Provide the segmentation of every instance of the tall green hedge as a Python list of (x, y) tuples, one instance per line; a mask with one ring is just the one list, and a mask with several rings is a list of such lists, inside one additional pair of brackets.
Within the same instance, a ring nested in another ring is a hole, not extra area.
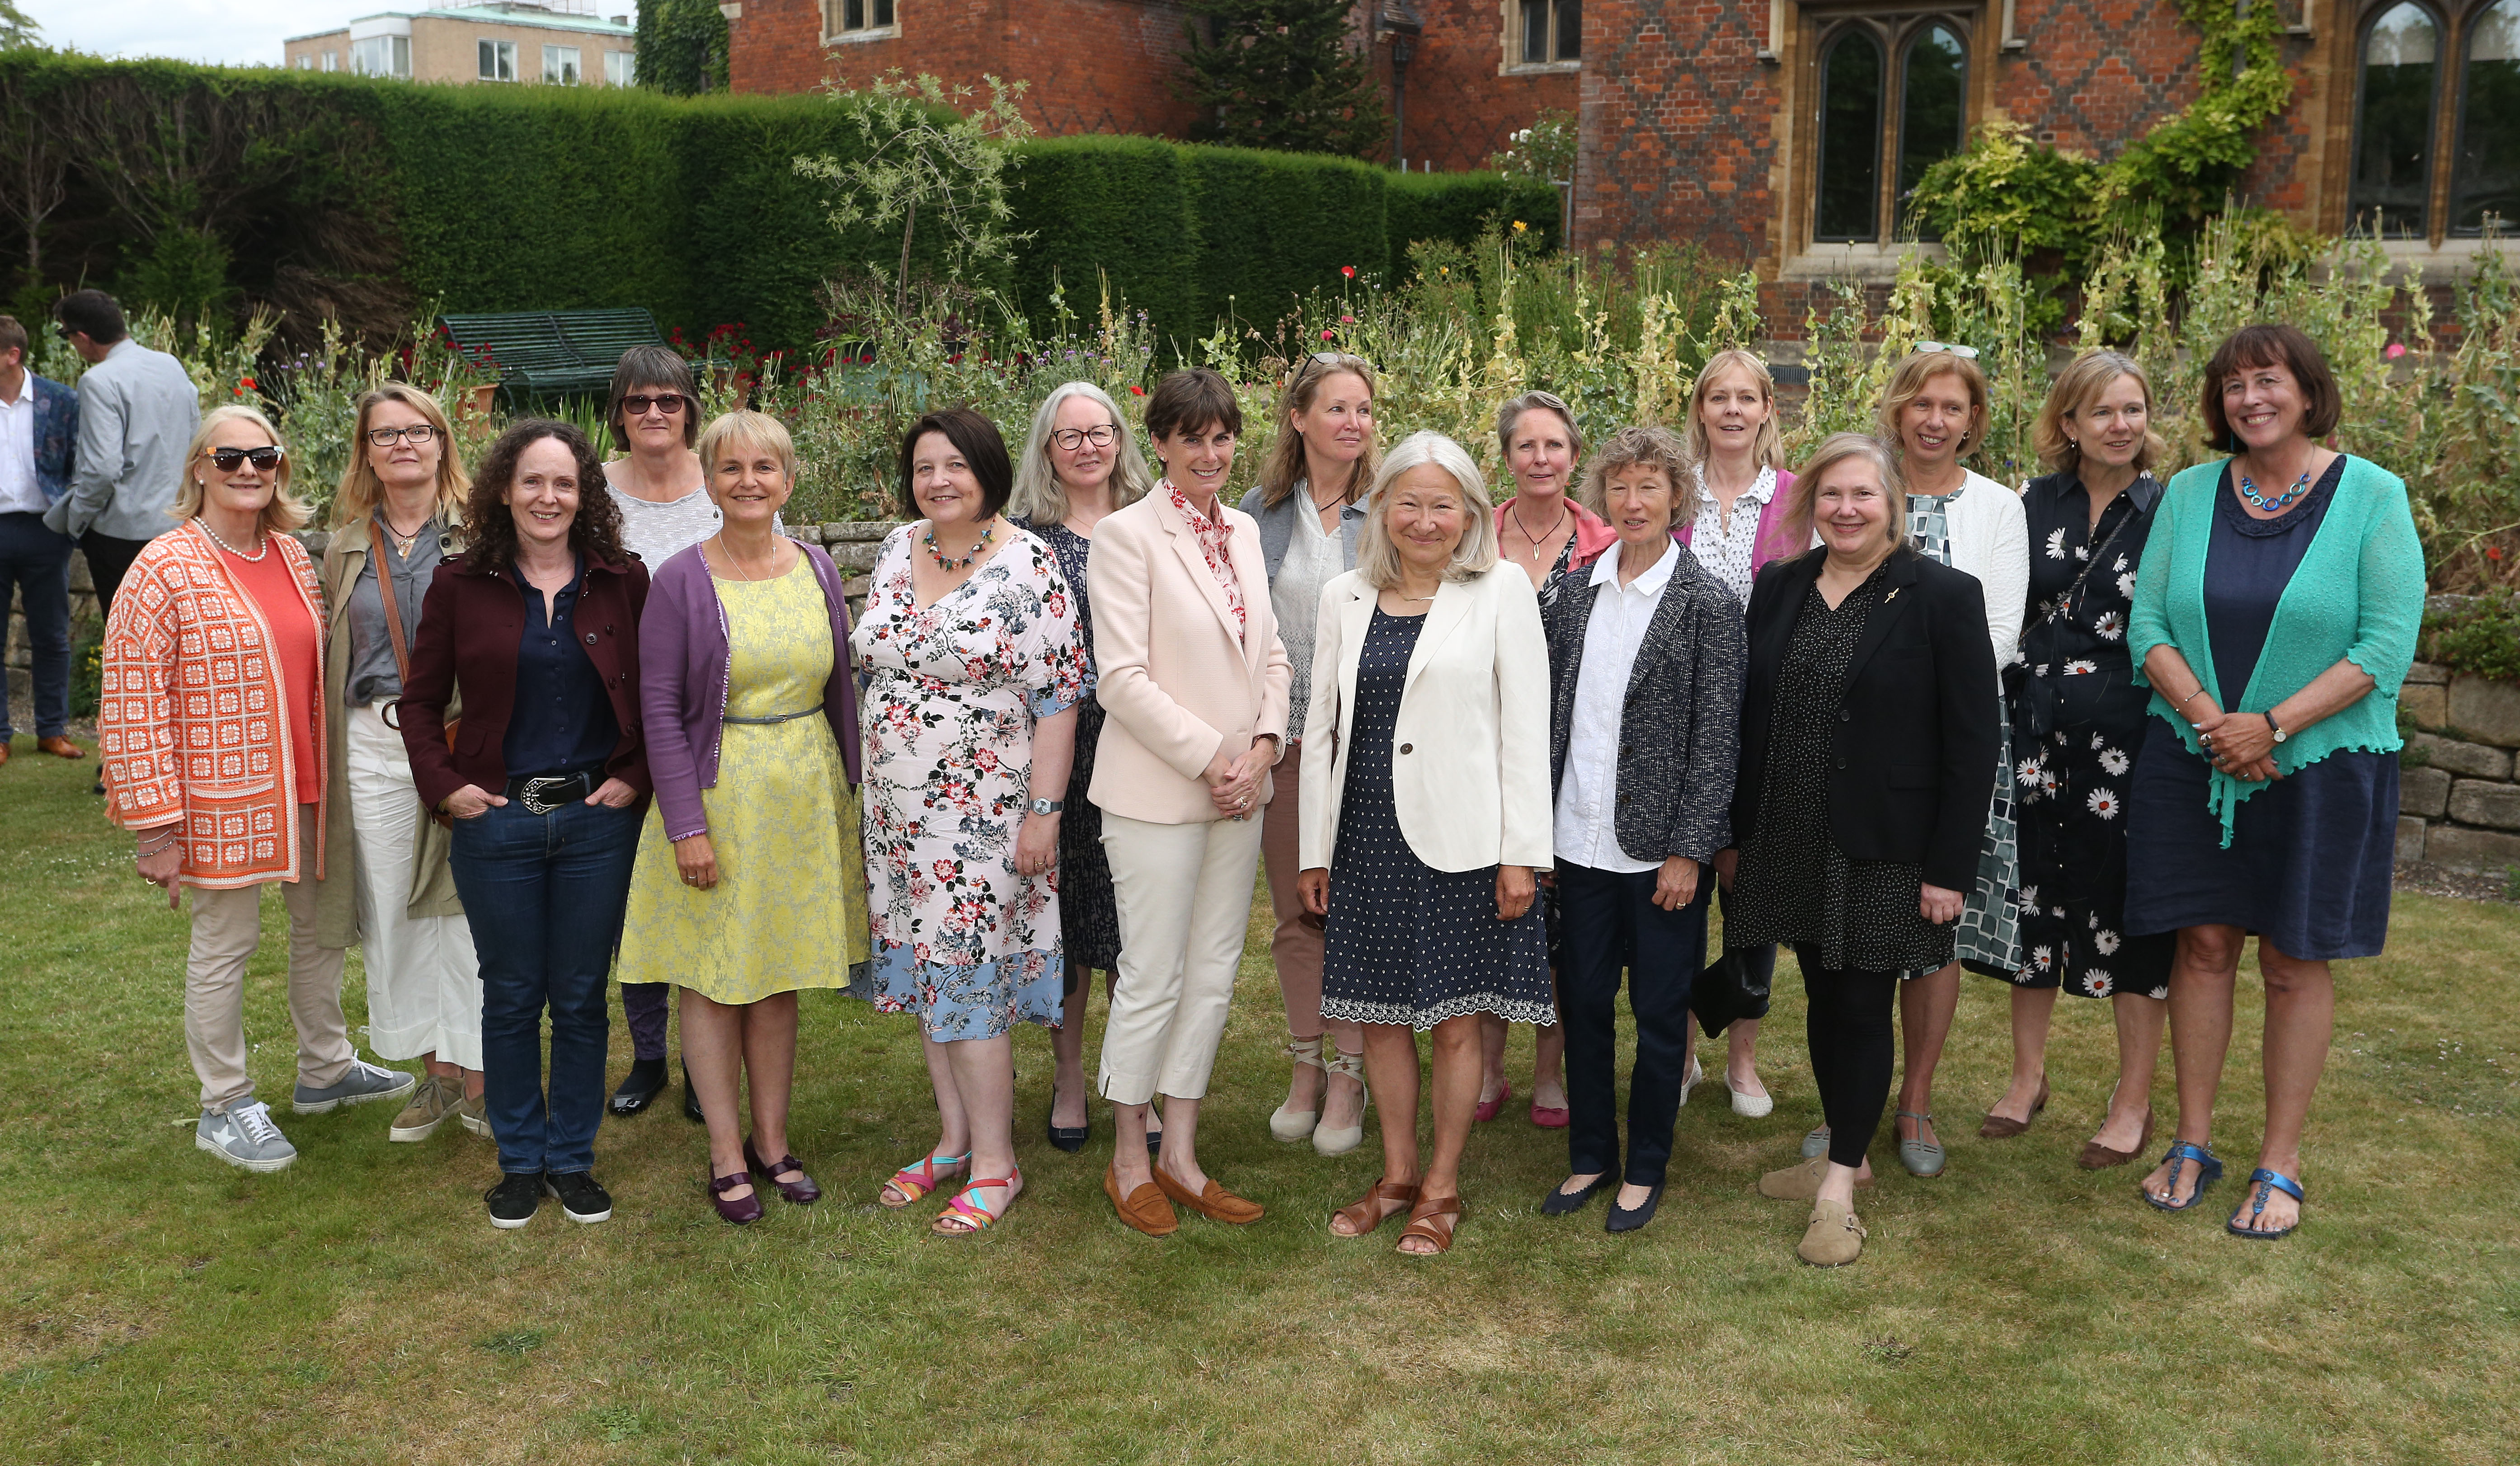
[[(41, 270), (29, 272), (22, 229), (0, 229), (0, 261), (21, 296), (83, 283), (129, 287), (143, 278), (133, 210), (147, 211), (157, 234), (170, 219), (227, 247), (231, 285), (246, 295), (388, 332), (428, 303), (466, 311), (642, 305), (691, 332), (741, 320), (757, 345), (805, 345), (825, 322), (818, 287), (839, 269), (898, 260), (897, 232), (831, 229), (819, 188), (792, 171), (798, 154), (847, 154), (860, 145), (839, 104), (814, 96), (667, 97), (643, 89), (420, 85), (273, 68), (230, 69), (18, 51), (0, 54), (1, 155), (47, 148), (68, 160), (66, 201), (44, 225)], [(1096, 309), (1099, 279), (1184, 347), (1230, 311), (1265, 329), (1309, 289), (1338, 285), (1341, 266), (1396, 276), (1415, 239), (1468, 240), (1499, 211), (1554, 226), (1554, 203), (1494, 174), (1404, 175), (1340, 157), (1185, 145), (1139, 137), (1090, 136), (1030, 141), (1014, 173), (1016, 228), (1033, 236), (999, 278), (1028, 313), (1046, 321), (1057, 281), (1080, 317)], [(934, 266), (939, 240), (930, 232), (914, 252), (914, 270)], [(168, 179), (136, 203), (128, 179)], [(101, 133), (94, 117), (125, 119)]]

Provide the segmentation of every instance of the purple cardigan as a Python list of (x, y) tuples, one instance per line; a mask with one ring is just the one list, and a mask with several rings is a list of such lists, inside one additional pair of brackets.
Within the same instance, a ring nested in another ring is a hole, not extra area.
[[(729, 631), (712, 577), (698, 544), (667, 558), (655, 570), (640, 624), (640, 697), (648, 743), (649, 766), (668, 839), (679, 839), (708, 832), (701, 791), (716, 786), (729, 681)], [(860, 742), (846, 608), (839, 572), (823, 549), (800, 544), (830, 605), (834, 656), (823, 705), (852, 785), (860, 780)]]
[[(1791, 472), (1779, 468), (1776, 489), (1762, 511), (1753, 551), (1753, 575), (1773, 559), (1792, 557), (1809, 549), (1809, 543), (1795, 543), (1794, 538), (1786, 533), (1782, 522), (1784, 511), (1795, 477)], [(1674, 537), (1685, 546), (1689, 545), (1696, 517), (1693, 511), (1685, 521), (1674, 528)]]

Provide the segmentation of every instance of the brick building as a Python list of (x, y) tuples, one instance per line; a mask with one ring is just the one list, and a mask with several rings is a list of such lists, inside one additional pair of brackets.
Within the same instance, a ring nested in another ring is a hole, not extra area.
[(614, 0), (618, 15), (597, 15), (595, 0), (437, 0), (424, 6), (360, 14), (340, 28), (285, 39), (282, 65), (291, 69), (338, 71), (420, 81), (628, 85), (635, 79), (635, 33), (626, 0)]

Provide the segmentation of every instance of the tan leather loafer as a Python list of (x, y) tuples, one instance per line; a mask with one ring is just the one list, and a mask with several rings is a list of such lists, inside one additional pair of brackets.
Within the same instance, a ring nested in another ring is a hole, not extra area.
[(66, 736), (57, 735), (39, 739), (36, 745), (39, 751), (68, 760), (80, 760), (86, 757), (86, 751)]
[(1177, 1204), (1188, 1207), (1210, 1220), (1233, 1224), (1249, 1224), (1265, 1215), (1262, 1207), (1226, 1190), (1210, 1177), (1201, 1193), (1193, 1195), (1158, 1164), (1151, 1169), (1155, 1184), (1166, 1198)]
[(1833, 1201), (1816, 1201), (1804, 1238), (1796, 1247), (1797, 1256), (1806, 1264), (1818, 1266), (1831, 1267), (1849, 1265), (1859, 1258), (1868, 1233), (1847, 1204)]
[(1178, 1220), (1163, 1191), (1152, 1183), (1141, 1183), (1124, 1198), (1119, 1190), (1115, 1166), (1106, 1166), (1104, 1188), (1121, 1220), (1132, 1227), (1151, 1236), (1167, 1236), (1178, 1229)]
[[(1825, 1177), (1829, 1163), (1824, 1155), (1764, 1175), (1758, 1183), (1758, 1193), (1769, 1198), (1794, 1201), (1809, 1201), (1817, 1198), (1822, 1180)], [(1873, 1183), (1870, 1178), (1859, 1177), (1856, 1184), (1859, 1188), (1869, 1188)]]

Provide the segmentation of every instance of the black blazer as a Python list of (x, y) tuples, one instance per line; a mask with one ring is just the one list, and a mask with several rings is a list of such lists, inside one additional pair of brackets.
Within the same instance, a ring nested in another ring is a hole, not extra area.
[[(1903, 548), (1890, 560), (1885, 596), (1868, 616), (1851, 658), (1826, 770), (1832, 838), (1847, 859), (1919, 865), (1926, 884), (1965, 892), (1973, 887), (1993, 792), (1999, 738), (1999, 683), (1990, 653), (1982, 591), (1976, 578)], [(1732, 808), (1734, 838), (1745, 844), (1756, 826), (1778, 682), (1800, 608), (1824, 560), (1824, 550), (1762, 567), (1747, 608), (1749, 666), (1742, 711), (1740, 767)]]
[[(1620, 719), (1614, 825), (1619, 847), (1635, 861), (1660, 861), (1677, 855), (1705, 861), (1729, 844), (1745, 646), (1738, 604), (1683, 545), (1678, 562), (1638, 647)], [(1552, 795), (1562, 784), (1583, 653), (1595, 601), (1607, 588), (1575, 581), (1573, 571), (1544, 614), (1552, 673), (1551, 771)]]

